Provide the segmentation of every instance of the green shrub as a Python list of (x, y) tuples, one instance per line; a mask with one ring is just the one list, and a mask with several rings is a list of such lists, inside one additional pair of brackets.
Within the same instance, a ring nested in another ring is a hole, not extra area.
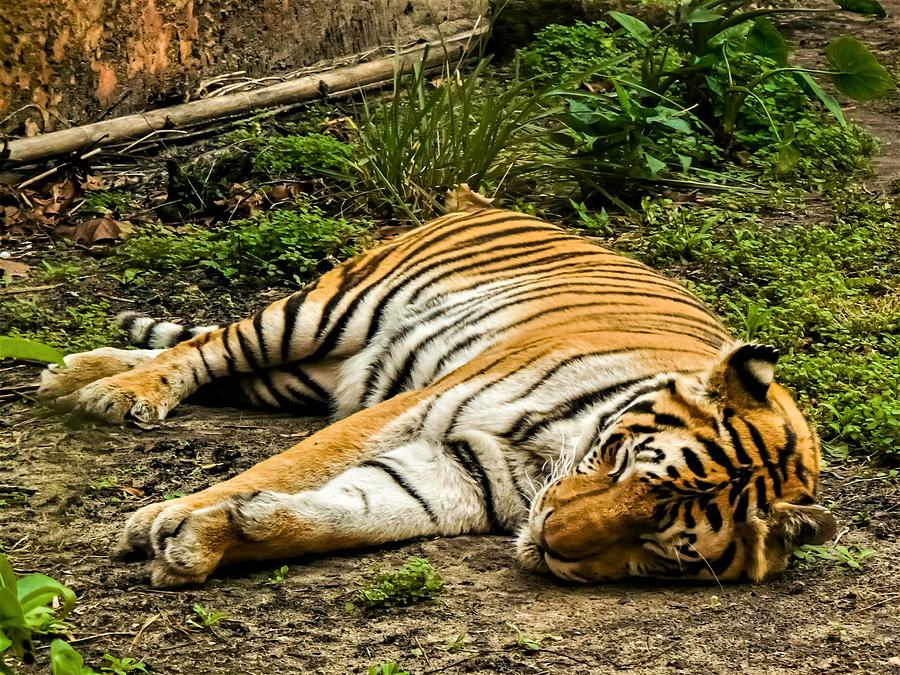
[(379, 572), (372, 579), (370, 585), (357, 591), (355, 600), (367, 607), (387, 607), (404, 606), (432, 600), (444, 592), (444, 581), (425, 558), (411, 557), (398, 570), (391, 572)]
[(248, 218), (227, 223), (213, 228), (191, 225), (178, 232), (162, 225), (149, 225), (135, 231), (119, 250), (127, 266), (145, 269), (166, 270), (194, 265), (206, 267), (227, 278), (268, 278), (283, 277), (299, 281), (313, 276), (322, 259), (332, 257), (341, 259), (354, 255), (366, 240), (369, 226), (368, 221), (354, 222), (325, 215), (319, 208), (303, 200), (298, 200), (292, 207), (265, 212), (259, 212)]
[(532, 81), (515, 78), (505, 83), (487, 70), (489, 59), (482, 59), (468, 72), (451, 69), (434, 85), (418, 63), (411, 75), (395, 74), (392, 100), (384, 105), (362, 104), (358, 133), (359, 158), (354, 165), (359, 191), (368, 197), (368, 202), (417, 222), (441, 212), (443, 193), (455, 185), (466, 183), (474, 190), (495, 187), (539, 165), (539, 144), (550, 133), (544, 123), (550, 113), (543, 108), (544, 92), (534, 92)]

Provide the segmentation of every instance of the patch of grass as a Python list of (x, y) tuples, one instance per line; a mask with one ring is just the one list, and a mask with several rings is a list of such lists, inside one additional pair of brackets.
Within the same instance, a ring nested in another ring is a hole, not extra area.
[(400, 666), (394, 662), (382, 662), (384, 663), (370, 666), (367, 672), (367, 675), (411, 675), (408, 671), (401, 670)]
[(209, 629), (219, 624), (227, 615), (223, 612), (208, 610), (198, 603), (192, 606), (192, 610), (200, 621), (189, 619), (187, 623), (198, 628)]
[(300, 282), (318, 272), (323, 259), (342, 260), (359, 252), (367, 241), (370, 224), (363, 220), (352, 221), (327, 215), (320, 209), (301, 198), (290, 208), (257, 213), (250, 217), (216, 227), (188, 226), (179, 232), (162, 225), (149, 225), (138, 230), (119, 250), (120, 257), (127, 267), (156, 270), (169, 270), (192, 266), (206, 267), (226, 278), (271, 278), (282, 277)]
[(320, 175), (347, 180), (353, 148), (331, 135), (315, 132), (282, 135), (264, 129), (258, 121), (241, 126), (229, 136), (236, 146), (251, 156), (251, 165), (254, 172), (263, 177), (274, 178), (288, 176), (306, 177)]
[(43, 296), (26, 298), (16, 297), (0, 302), (0, 334), (37, 341), (62, 350), (67, 353), (86, 351), (99, 347), (120, 344), (125, 336), (112, 321), (109, 303), (105, 300), (77, 300), (60, 309), (52, 307)]
[(83, 204), (79, 210), (82, 215), (91, 215), (98, 216), (114, 214), (120, 214), (129, 208), (133, 195), (129, 192), (120, 190), (104, 189), (87, 192), (85, 195)]
[(366, 607), (388, 607), (405, 606), (421, 602), (432, 601), (444, 592), (444, 582), (439, 573), (435, 571), (426, 559), (411, 556), (398, 570), (391, 572), (378, 572), (371, 580), (370, 585), (357, 591), (355, 597), (356, 601)]
[(266, 581), (267, 584), (273, 586), (281, 585), (286, 579), (289, 572), (289, 567), (285, 565), (281, 567), (274, 571), (272, 576)]
[(535, 91), (533, 81), (515, 78), (505, 81), (488, 71), (488, 59), (482, 59), (467, 73), (450, 67), (438, 80), (430, 80), (420, 66), (409, 76), (395, 75), (391, 102), (377, 106), (365, 101), (361, 111), (358, 132), (359, 159), (353, 164), (360, 184), (357, 190), (365, 193), (374, 205), (417, 222), (441, 212), (445, 190), (464, 182), (474, 189), (492, 188), (534, 169), (541, 139), (548, 137), (546, 99), (542, 91)]
[[(783, 353), (777, 379), (794, 391), (819, 429), (827, 452), (839, 456), (847, 451), (888, 459), (900, 460), (900, 257), (900, 221), (897, 201), (845, 189), (830, 196), (824, 210), (832, 212), (811, 224), (795, 224), (795, 213), (806, 208), (803, 202), (784, 202), (780, 214), (772, 199), (721, 197), (708, 199), (704, 206), (681, 206), (665, 200), (647, 199), (644, 204), (644, 224), (647, 234), (631, 247), (639, 258), (680, 278), (688, 278), (690, 287), (712, 307), (738, 336), (775, 344)], [(772, 225), (773, 217), (785, 220), (782, 226)]]
[(832, 563), (836, 566), (854, 570), (860, 569), (864, 561), (875, 553), (874, 549), (852, 545), (806, 545), (794, 551), (792, 556), (808, 564), (812, 564), (823, 561)]
[(105, 653), (102, 658), (108, 662), (100, 668), (102, 673), (110, 673), (114, 675), (127, 675), (134, 672), (148, 672), (145, 664), (139, 660), (129, 657), (123, 657), (119, 658)]
[(38, 271), (38, 275), (39, 280), (45, 283), (66, 282), (72, 282), (76, 281), (81, 273), (81, 266), (76, 260), (70, 259), (62, 259), (52, 262), (45, 259), (41, 261), (42, 269)]
[(524, 651), (532, 652), (539, 651), (543, 648), (543, 642), (548, 639), (553, 640), (559, 640), (562, 638), (553, 635), (535, 636), (530, 635), (521, 630), (518, 625), (509, 621), (505, 622), (506, 627), (512, 631), (515, 641), (513, 646)]

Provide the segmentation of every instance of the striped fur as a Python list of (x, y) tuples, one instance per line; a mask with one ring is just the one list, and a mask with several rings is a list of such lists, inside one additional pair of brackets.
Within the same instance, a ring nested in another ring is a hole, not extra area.
[[(424, 535), (518, 531), (517, 556), (525, 567), (580, 581), (648, 576), (760, 580), (783, 569), (794, 547), (833, 535), (834, 517), (815, 502), (820, 453), (816, 436), (788, 394), (771, 380), (777, 353), (769, 347), (736, 343), (717, 319), (681, 286), (642, 265), (526, 215), (494, 209), (449, 214), (329, 272), (316, 283), (242, 321), (223, 327), (188, 329), (131, 315), (122, 320), (139, 342), (159, 348), (139, 364), (117, 365), (114, 353), (78, 355), (45, 375), (41, 393), (47, 398), (109, 420), (159, 420), (189, 395), (230, 382), (250, 403), (277, 408), (327, 406), (336, 422), (298, 445), (232, 479), (194, 495), (139, 510), (126, 526), (120, 549), (149, 552), (154, 584), (165, 586), (201, 581), (219, 564), (384, 543)], [(101, 379), (87, 383), (91, 369)]]

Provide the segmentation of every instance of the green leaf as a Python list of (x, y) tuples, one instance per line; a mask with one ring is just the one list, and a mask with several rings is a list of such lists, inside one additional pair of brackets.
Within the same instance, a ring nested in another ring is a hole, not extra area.
[(808, 95), (819, 99), (827, 110), (837, 119), (841, 126), (846, 126), (846, 121), (839, 103), (821, 87), (809, 73), (804, 71), (794, 72), (794, 79), (804, 91)]
[(635, 17), (616, 11), (612, 11), (608, 13), (611, 18), (621, 25), (625, 32), (636, 40), (641, 46), (648, 46), (652, 37), (652, 31), (643, 21)]
[(650, 170), (652, 175), (655, 176), (666, 167), (665, 163), (658, 159), (648, 154), (649, 155), (645, 155), (645, 160), (647, 165)]
[(754, 21), (753, 26), (747, 35), (746, 47), (749, 52), (772, 59), (780, 66), (786, 66), (790, 49), (788, 44), (768, 17), (759, 17)]
[(73, 591), (63, 584), (43, 574), (31, 574), (18, 580), (17, 594), (23, 613), (27, 614), (35, 608), (50, 604), (55, 596), (62, 600), (62, 606), (57, 612), (57, 618), (63, 618), (73, 609), (76, 602), (76, 597)]
[(783, 177), (793, 172), (797, 165), (801, 157), (800, 153), (792, 144), (785, 144), (780, 149), (775, 158), (773, 170), (777, 177)]
[(54, 348), (35, 341), (14, 337), (0, 336), (0, 358), (11, 358), (29, 361), (36, 361), (46, 363), (64, 364), (62, 352)]
[(832, 80), (839, 91), (850, 98), (862, 102), (873, 100), (884, 96), (896, 86), (893, 79), (864, 44), (850, 37), (841, 37), (829, 44), (825, 51), (830, 68), (836, 72), (831, 75)]
[(887, 13), (881, 4), (876, 0), (835, 0), (835, 3), (842, 9), (850, 12), (867, 16), (872, 16), (881, 19), (886, 17)]
[(701, 5), (695, 5), (686, 9), (681, 18), (683, 23), (692, 24), (708, 23), (723, 19), (724, 16)]
[(66, 642), (60, 639), (57, 639), (52, 642), (50, 651), (52, 670), (53, 675), (93, 675), (95, 671), (84, 666), (83, 657), (73, 648)]

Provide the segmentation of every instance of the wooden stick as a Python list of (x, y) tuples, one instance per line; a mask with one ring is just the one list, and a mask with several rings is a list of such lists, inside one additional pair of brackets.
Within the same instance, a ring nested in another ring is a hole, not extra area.
[(180, 128), (229, 115), (244, 114), (263, 108), (319, 98), (327, 98), (331, 92), (342, 92), (377, 83), (386, 83), (392, 80), (396, 69), (406, 73), (424, 56), (423, 67), (431, 67), (463, 57), (472, 45), (477, 44), (487, 30), (487, 26), (477, 26), (472, 30), (449, 37), (442, 42), (432, 42), (393, 56), (282, 82), (251, 91), (219, 96), (170, 107), (103, 121), (28, 138), (12, 140), (7, 147), (6, 161), (24, 163), (75, 151), (91, 145), (104, 144), (142, 136), (160, 129)]

